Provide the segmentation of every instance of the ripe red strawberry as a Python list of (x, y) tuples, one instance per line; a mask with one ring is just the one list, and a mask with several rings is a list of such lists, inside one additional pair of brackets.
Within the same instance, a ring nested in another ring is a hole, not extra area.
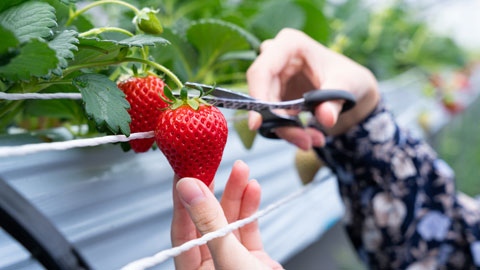
[[(213, 180), (221, 160), (226, 142), (228, 133), (227, 123), (222, 113), (215, 107), (207, 104), (199, 98), (187, 99), (185, 87), (184, 94), (181, 100), (177, 99), (170, 108), (166, 109), (160, 116), (155, 131), (155, 138), (158, 146), (166, 157), (176, 174), (180, 177), (192, 177), (202, 180), (208, 187)], [(166, 96), (173, 100), (170, 92), (166, 89)]]
[[(161, 113), (160, 109), (166, 108), (169, 104), (162, 100), (160, 94), (164, 96), (163, 92), (165, 84), (161, 79), (155, 76), (149, 76), (145, 77), (133, 77), (125, 81), (118, 84), (118, 87), (126, 94), (126, 98), (132, 107), (128, 111), (131, 117), (130, 129), (132, 133), (150, 131), (154, 130), (158, 118)], [(154, 138), (150, 138), (148, 139), (141, 139), (129, 141), (131, 148), (138, 153), (148, 151), (152, 146), (154, 142)]]

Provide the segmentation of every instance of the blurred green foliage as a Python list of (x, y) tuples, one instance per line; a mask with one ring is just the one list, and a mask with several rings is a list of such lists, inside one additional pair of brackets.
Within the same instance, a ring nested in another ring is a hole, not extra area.
[[(143, 6), (149, 6), (160, 9), (159, 15), (162, 23), (180, 36), (184, 36), (189, 24), (193, 21), (208, 18), (213, 18), (233, 23), (243, 28), (261, 40), (272, 38), (284, 27), (300, 29), (318, 41), (344, 54), (371, 69), (380, 80), (389, 78), (415, 67), (430, 73), (446, 67), (463, 67), (466, 61), (466, 53), (451, 38), (440, 36), (432, 32), (424, 21), (419, 18), (417, 11), (403, 1), (396, 1), (388, 8), (375, 12), (361, 0), (348, 0), (340, 4), (334, 4), (321, 0), (312, 1), (300, 0), (245, 0), (241, 1), (225, 0), (168, 0), (164, 1), (148, 0), (131, 0), (130, 2)], [(248, 68), (249, 62), (244, 63), (228, 63), (206, 75), (204, 82), (210, 83), (218, 77), (225, 78), (225, 73), (236, 73), (230, 80), (222, 81), (218, 83), (231, 83), (242, 82), (245, 78), (240, 74)], [(173, 63), (166, 64), (175, 71), (180, 66)], [(191, 74), (182, 79), (203, 79)], [(170, 52), (168, 48), (161, 48), (159, 54)], [(198, 59), (191, 59), (194, 63)], [(161, 56), (158, 60), (164, 60)], [(117, 12), (113, 16), (118, 16)]]
[(438, 152), (439, 156), (447, 162), (453, 169), (456, 175), (456, 179), (457, 189), (469, 195), (474, 196), (480, 194), (480, 183), (479, 185), (480, 173), (479, 169), (480, 163), (480, 129), (480, 125), (478, 119), (478, 115), (480, 115), (480, 100), (475, 101), (466, 112), (453, 118), (451, 122), (433, 138), (432, 142), (434, 147)]

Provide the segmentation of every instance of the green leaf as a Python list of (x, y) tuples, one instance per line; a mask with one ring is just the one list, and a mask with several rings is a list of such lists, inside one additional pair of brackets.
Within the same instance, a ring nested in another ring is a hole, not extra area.
[(245, 61), (252, 61), (256, 59), (257, 55), (258, 54), (254, 51), (252, 50), (248, 50), (246, 51), (242, 51), (230, 52), (225, 54), (219, 58), (219, 61), (242, 60)]
[(162, 64), (170, 69), (183, 81), (187, 81), (192, 78), (192, 72), (197, 65), (198, 59), (198, 55), (193, 46), (185, 38), (185, 37), (173, 29), (165, 28), (162, 36), (171, 42), (171, 46), (159, 46), (150, 49), (150, 54), (154, 57), (155, 61)]
[(48, 46), (48, 44), (40, 40), (33, 40), (21, 48), (19, 54), (10, 60), (10, 62), (4, 66), (0, 66), (0, 77), (6, 78), (12, 80), (26, 80), (33, 76), (39, 77), (48, 74), (49, 70), (57, 67), (58, 61), (55, 51)]
[(79, 51), (75, 54), (74, 59), (70, 64), (74, 65), (87, 62), (106, 60), (116, 58), (121, 48), (126, 48), (135, 47), (154, 46), (158, 44), (165, 45), (169, 44), (169, 41), (163, 38), (149, 35), (137, 35), (120, 41), (110, 40), (102, 40), (96, 37), (79, 37)]
[(28, 0), (3, 0), (5, 1), (0, 1), (0, 12), (1, 12), (11, 7), (19, 4)]
[(187, 38), (198, 50), (200, 54), (200, 65), (202, 66), (209, 65), (215, 62), (219, 57), (228, 52), (246, 50), (254, 48), (258, 45), (255, 40), (252, 45), (251, 35), (241, 28), (234, 24), (218, 20), (210, 19), (205, 20), (201, 20), (194, 23), (187, 29)]
[(321, 9), (310, 1), (302, 0), (297, 0), (296, 4), (302, 8), (306, 16), (305, 24), (302, 30), (311, 37), (316, 40), (324, 44), (328, 43), (329, 33), (330, 31), (328, 26), (328, 22)]
[(116, 42), (122, 46), (132, 47), (133, 46), (142, 48), (146, 46), (167, 45), (171, 43), (167, 40), (161, 37), (150, 35), (146, 35), (142, 34), (140, 35), (136, 35), (120, 41), (113, 41)]
[(79, 1), (77, 0), (58, 0), (61, 2), (67, 5), (73, 4)]
[(57, 74), (62, 71), (59, 69), (65, 69), (68, 65), (67, 59), (71, 59), (74, 57), (74, 53), (71, 51), (77, 51), (78, 49), (75, 44), (78, 44), (79, 42), (77, 38), (78, 32), (71, 30), (67, 30), (57, 33), (53, 40), (49, 41), (49, 46), (56, 51), (56, 55), (59, 61), (57, 68)]
[(21, 43), (24, 43), (33, 38), (47, 38), (53, 36), (52, 28), (57, 26), (55, 14), (55, 9), (47, 3), (33, 1), (29, 1), (18, 6), (13, 7), (5, 11), (0, 14), (0, 25), (12, 31)]
[(199, 102), (194, 99), (188, 99), (187, 102), (191, 108), (195, 109), (193, 110), (198, 110), (199, 106)]
[[(84, 119), (83, 109), (79, 101), (75, 100), (59, 99), (53, 100), (28, 100), (25, 102), (24, 113), (29, 116), (36, 117), (44, 117), (61, 118), (65, 119), (74, 120), (79, 118)], [(41, 93), (73, 93), (78, 92), (77, 88), (71, 84), (61, 84), (53, 85), (41, 91)]]
[(289, 28), (302, 29), (305, 24), (305, 13), (302, 8), (288, 1), (277, 1), (269, 1), (258, 14), (253, 19), (251, 27), (256, 35), (263, 40), (273, 38), (282, 28)]
[(28, 116), (39, 117), (47, 117), (69, 119), (73, 119), (76, 117), (76, 113), (73, 109), (77, 107), (75, 101), (71, 100), (62, 100), (32, 100), (26, 101), (24, 109), (24, 113)]
[(91, 22), (90, 18), (82, 14), (83, 15), (79, 15), (72, 23), (71, 26), (74, 26), (77, 30), (79, 32), (85, 32), (95, 27), (93, 23)]
[(87, 115), (95, 121), (98, 127), (102, 128), (106, 126), (109, 130), (116, 134), (120, 132), (128, 136), (130, 135), (130, 130), (129, 125), (131, 119), (127, 111), (131, 106), (125, 98), (125, 94), (120, 90), (114, 82), (110, 80), (107, 76), (99, 74), (85, 74), (74, 78), (73, 83), (81, 93)]
[(18, 46), (19, 42), (16, 38), (14, 34), (9, 30), (0, 25), (0, 40), (3, 42), (0, 42), (0, 54), (2, 54), (8, 51), (9, 48), (12, 48)]
[[(167, 86), (165, 89), (164, 87), (164, 94), (166, 98), (172, 101), (175, 101), (176, 99), (172, 92), (171, 91)], [(161, 94), (160, 95), (159, 93), (160, 97), (162, 97)]]
[(184, 105), (184, 104), (182, 100), (178, 100), (178, 98), (171, 107), (172, 110), (174, 110), (178, 108), (183, 105)]

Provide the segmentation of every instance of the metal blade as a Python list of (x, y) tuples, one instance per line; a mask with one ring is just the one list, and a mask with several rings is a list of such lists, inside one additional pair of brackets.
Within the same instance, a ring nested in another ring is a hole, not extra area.
[[(202, 88), (206, 92), (207, 92), (213, 89), (209, 96), (203, 96), (202, 99), (217, 107), (239, 110), (247, 110), (262, 111), (270, 109), (304, 110), (304, 98), (289, 101), (279, 102), (267, 102), (258, 100), (245, 94), (232, 91), (224, 88), (195, 83), (187, 82), (185, 85), (192, 88)], [(178, 93), (174, 93), (174, 95), (179, 95)], [(192, 97), (196, 95), (188, 95)]]
[(254, 98), (248, 95), (223, 88), (209, 85), (202, 84), (196, 83), (188, 82), (184, 84), (186, 85), (185, 86), (195, 89), (201, 88), (204, 90), (203, 91), (207, 92), (211, 91), (210, 95), (217, 97), (224, 98), (234, 99), (255, 100)]
[(266, 102), (255, 100), (241, 100), (225, 98), (213, 97), (209, 96), (205, 96), (201, 98), (217, 107), (239, 110), (245, 110), (262, 111), (270, 109), (276, 109), (299, 110), (303, 110), (303, 106), (304, 102), (303, 98), (295, 100), (290, 101), (278, 102)]

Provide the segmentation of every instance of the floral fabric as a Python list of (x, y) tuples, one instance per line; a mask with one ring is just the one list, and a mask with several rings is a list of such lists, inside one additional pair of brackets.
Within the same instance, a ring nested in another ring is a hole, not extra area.
[(337, 175), (339, 188), (346, 210), (344, 221), (347, 233), (360, 258), (372, 269), (432, 270), (437, 269), (480, 269), (480, 208), (478, 203), (465, 195), (459, 194), (455, 191), (454, 173), (446, 163), (437, 157), (436, 153), (423, 141), (415, 138), (397, 125), (391, 113), (380, 103), (374, 111), (364, 121), (341, 136), (327, 138), (327, 146), (317, 150), (320, 156)]

